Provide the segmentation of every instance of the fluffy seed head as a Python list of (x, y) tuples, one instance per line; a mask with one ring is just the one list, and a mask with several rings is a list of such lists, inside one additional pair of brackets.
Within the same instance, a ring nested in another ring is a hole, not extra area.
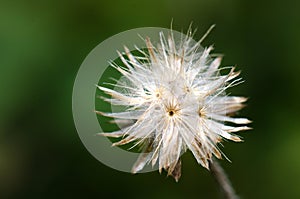
[[(147, 47), (146, 53), (142, 49), (136, 48), (143, 56), (134, 56), (125, 46), (125, 53), (117, 53), (125, 66), (111, 65), (124, 76), (115, 84), (116, 90), (101, 86), (97, 87), (112, 97), (104, 99), (114, 105), (126, 106), (126, 110), (122, 112), (110, 113), (100, 113), (107, 117), (111, 117), (120, 122), (127, 123), (127, 126), (118, 131), (102, 134), (111, 137), (121, 137), (121, 140), (112, 145), (121, 145), (133, 142), (137, 145), (142, 143), (145, 149), (131, 170), (134, 174), (139, 171), (148, 163), (154, 164), (158, 163), (160, 172), (163, 168), (177, 180), (179, 180), (181, 164), (180, 157), (183, 152), (190, 150), (199, 164), (208, 169), (209, 161), (212, 161), (212, 156), (219, 158), (225, 157), (217, 145), (224, 139), (240, 142), (241, 138), (233, 133), (250, 128), (245, 125), (251, 122), (247, 119), (231, 117), (234, 113), (244, 107), (243, 103), (247, 98), (226, 95), (226, 89), (240, 83), (239, 72), (235, 72), (235, 67), (227, 67), (219, 68), (222, 56), (211, 57), (212, 46), (202, 49), (200, 45), (203, 38), (198, 42), (194, 42), (190, 29), (185, 38), (176, 42), (171, 30), (169, 37), (160, 32), (160, 43), (155, 47), (151, 42), (149, 37), (145, 39)], [(221, 76), (220, 70), (229, 70), (227, 74)]]

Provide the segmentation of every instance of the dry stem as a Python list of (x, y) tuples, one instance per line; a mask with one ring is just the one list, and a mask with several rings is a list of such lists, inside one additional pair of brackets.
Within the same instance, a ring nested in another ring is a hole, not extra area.
[(210, 166), (211, 173), (214, 178), (219, 186), (220, 189), (225, 199), (237, 199), (239, 198), (236, 194), (225, 172), (216, 159), (213, 160), (213, 161), (209, 163), (209, 168)]

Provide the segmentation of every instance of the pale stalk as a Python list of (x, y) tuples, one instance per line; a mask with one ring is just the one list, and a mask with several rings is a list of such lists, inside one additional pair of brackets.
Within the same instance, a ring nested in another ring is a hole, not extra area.
[(225, 199), (239, 199), (239, 198), (236, 194), (234, 189), (230, 181), (225, 172), (221, 166), (215, 158), (214, 160), (209, 162), (209, 166), (211, 173), (218, 185)]

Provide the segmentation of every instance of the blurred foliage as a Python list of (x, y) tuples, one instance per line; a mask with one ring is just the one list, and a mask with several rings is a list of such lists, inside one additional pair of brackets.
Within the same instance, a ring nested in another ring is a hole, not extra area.
[(169, 0), (135, 1), (102, 1), (90, 0), (40, 1), (30, 0), (28, 1), (0, 1), (0, 88), (1, 92), (0, 103), (0, 198), (78, 198), (82, 197), (137, 198), (218, 198), (218, 191), (208, 171), (198, 165), (190, 154), (183, 155), (183, 175), (179, 183), (156, 172), (136, 175), (116, 171), (103, 165), (91, 156), (81, 143), (73, 123), (71, 105), (72, 88), (77, 70), (87, 54), (102, 41), (115, 34), (128, 29), (151, 26), (169, 28), (172, 18), (174, 30), (186, 30), (192, 20), (194, 27), (198, 27), (195, 39), (199, 39), (212, 23), (217, 25), (205, 41), (204, 45), (214, 44), (216, 52), (225, 54), (223, 65), (237, 64), (246, 82), (231, 90), (232, 94), (250, 96), (248, 107), (240, 113), (254, 120), (252, 131), (241, 133), (246, 142), (238, 144), (227, 142), (223, 150), (233, 162), (221, 161), (241, 198), (299, 198), (300, 160), (297, 154), (300, 149), (300, 126), (298, 125), (300, 105), (299, 80), (300, 25), (299, 2), (291, 0), (281, 1), (198, 0), (174, 1)]

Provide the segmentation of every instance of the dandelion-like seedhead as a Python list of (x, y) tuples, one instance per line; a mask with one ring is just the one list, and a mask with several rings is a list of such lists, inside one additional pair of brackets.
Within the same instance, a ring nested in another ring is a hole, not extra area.
[[(120, 130), (113, 132), (101, 133), (105, 136), (122, 138), (117, 142), (113, 143), (114, 146), (122, 145), (133, 142), (134, 146), (141, 145), (143, 150), (132, 169), (133, 174), (141, 171), (146, 164), (159, 165), (159, 171), (165, 170), (177, 180), (181, 177), (181, 162), (180, 157), (186, 150), (190, 150), (199, 164), (208, 169), (213, 156), (219, 159), (226, 157), (219, 148), (223, 139), (231, 140), (237, 142), (242, 141), (240, 137), (233, 133), (250, 129), (245, 125), (251, 122), (247, 119), (230, 117), (237, 111), (244, 107), (245, 97), (227, 96), (225, 90), (242, 82), (241, 78), (237, 78), (241, 72), (235, 72), (235, 67), (227, 67), (219, 68), (222, 57), (218, 56), (210, 56), (213, 46), (203, 49), (200, 45), (206, 34), (196, 43), (192, 38), (193, 34), (190, 28), (185, 37), (175, 41), (172, 31), (167, 36), (160, 32), (160, 43), (155, 47), (151, 42), (149, 37), (145, 39), (147, 50), (136, 48), (142, 56), (134, 56), (125, 46), (125, 53), (118, 52), (120, 58), (124, 65), (110, 64), (123, 76), (115, 85), (116, 90), (101, 86), (97, 87), (111, 97), (103, 99), (114, 105), (123, 106), (126, 110), (121, 112), (105, 113), (97, 111), (97, 113), (113, 118), (115, 122), (126, 124)], [(230, 72), (224, 75), (220, 74), (222, 70)]]

